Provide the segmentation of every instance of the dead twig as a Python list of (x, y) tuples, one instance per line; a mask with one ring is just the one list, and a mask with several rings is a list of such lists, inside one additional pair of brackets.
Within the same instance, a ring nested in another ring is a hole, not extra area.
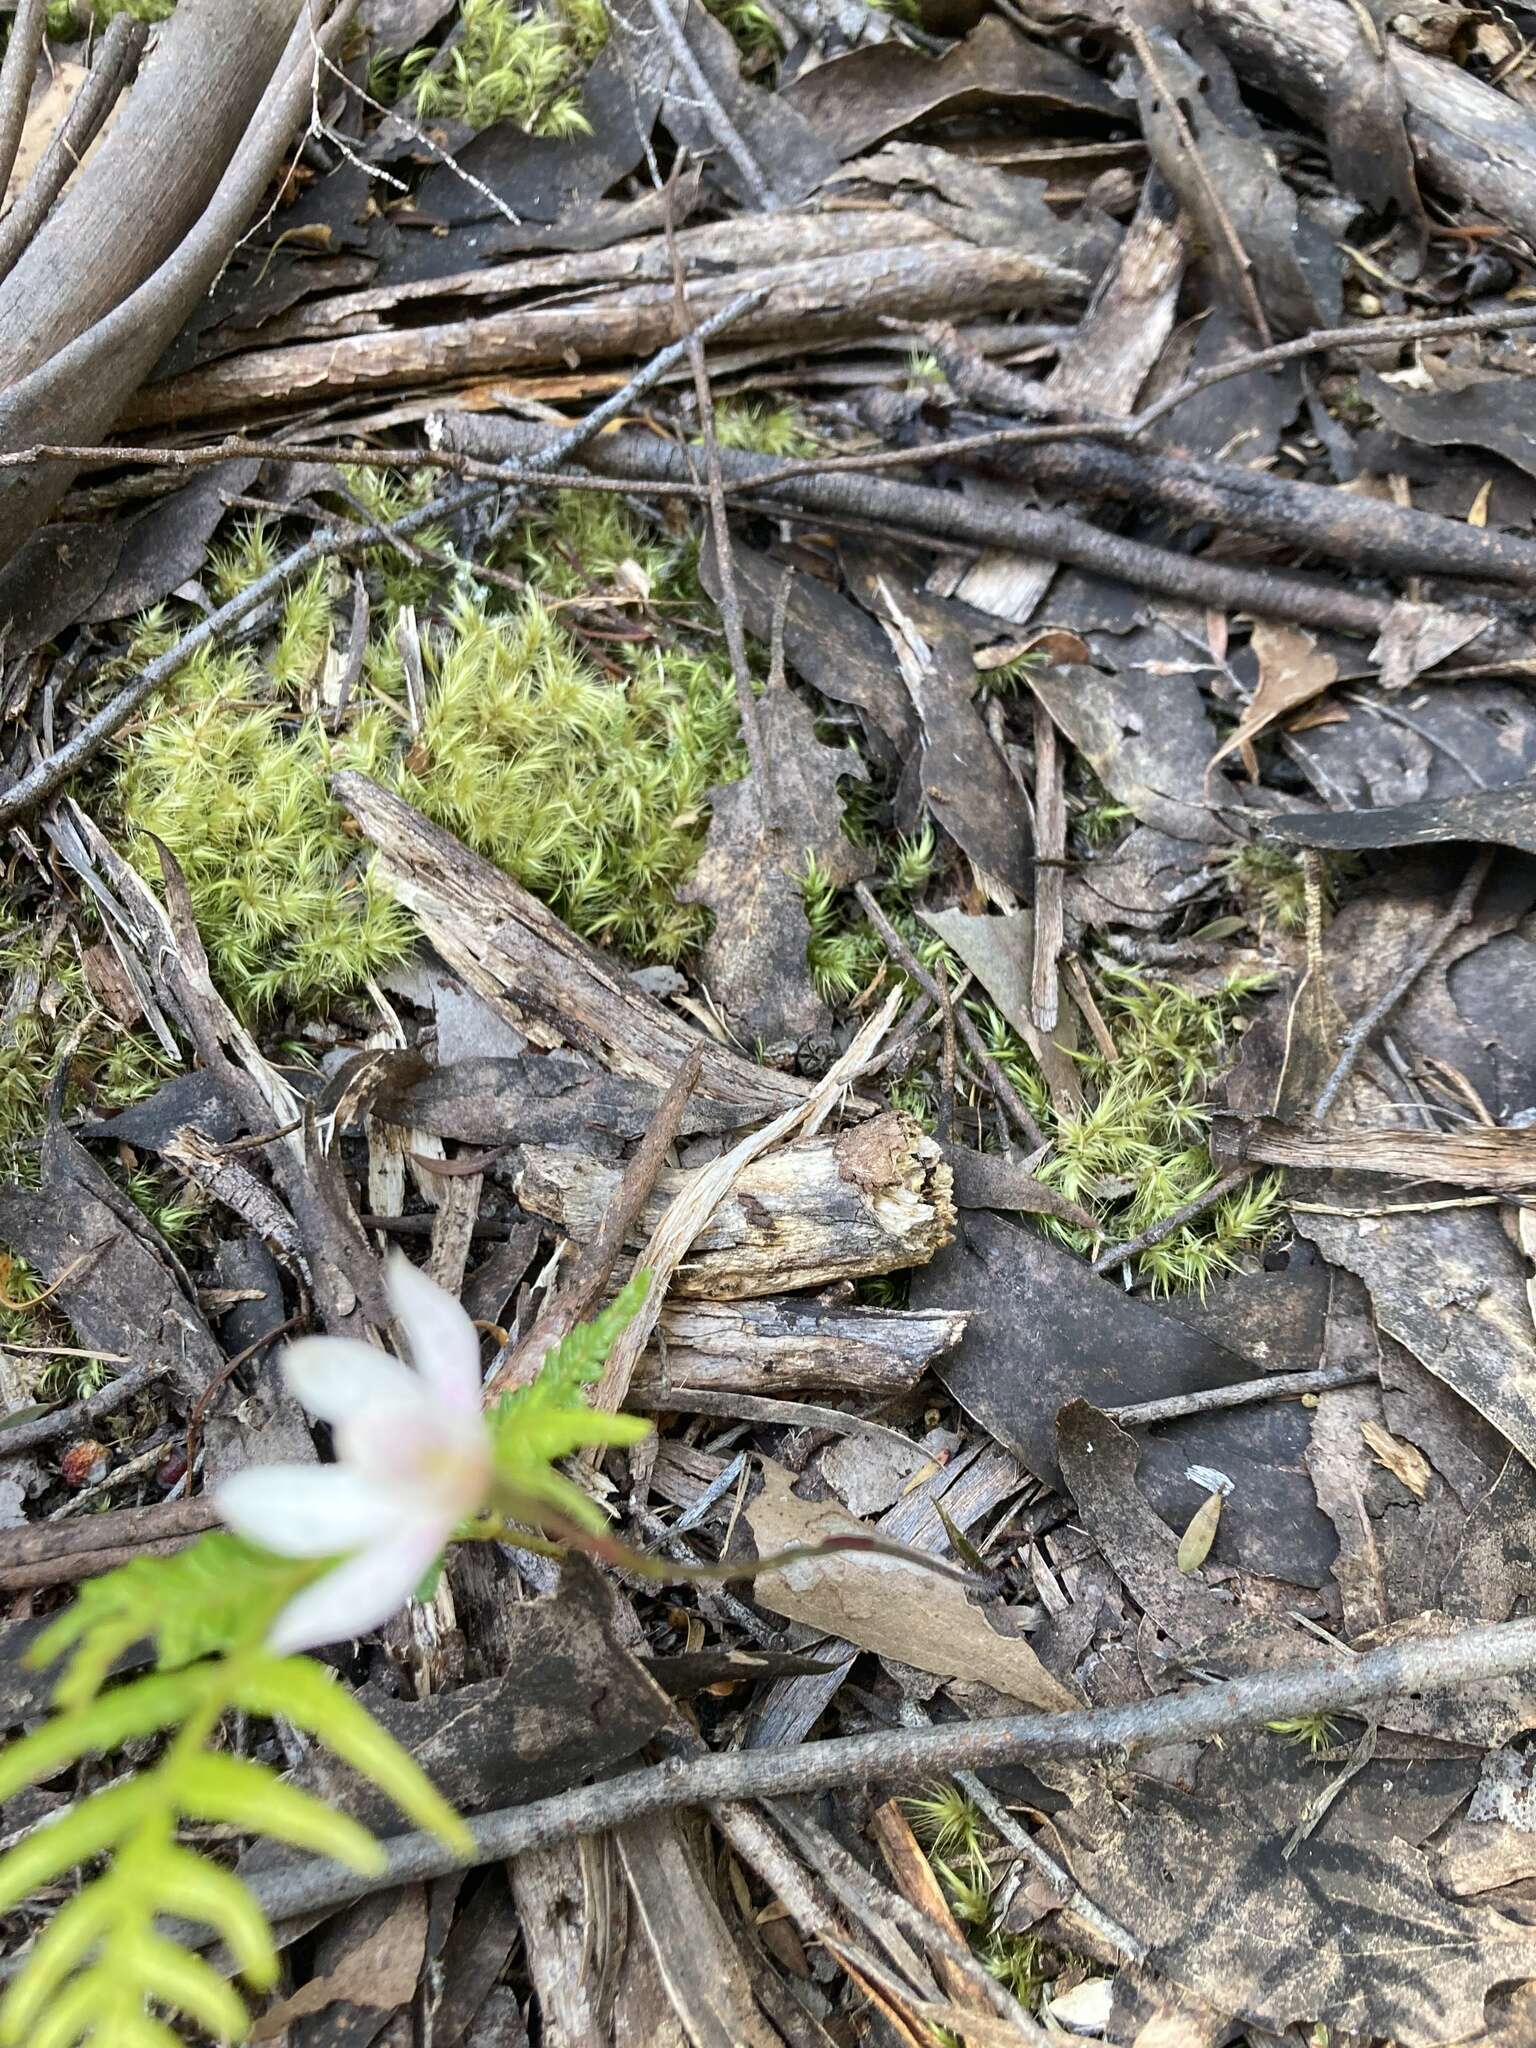
[(666, 1155), (678, 1136), (689, 1100), (699, 1084), (702, 1068), (702, 1047), (688, 1057), (664, 1094), (651, 1124), (627, 1166), (615, 1196), (606, 1209), (600, 1231), (588, 1247), (570, 1278), (543, 1311), (525, 1337), (497, 1362), (483, 1393), (487, 1404), (533, 1381), (549, 1349), (596, 1308), (626, 1241), (645, 1208)]
[(76, 95), (65, 118), (22, 192), (0, 223), (0, 279), (8, 276), (87, 150), (122, 92), (132, 80), (149, 34), (149, 24), (124, 13), (113, 18), (100, 45), (95, 62)]
[(47, 25), (48, 0), (20, 0), (14, 15), (0, 73), (0, 193), (8, 185), (16, 160)]
[(648, 0), (649, 9), (713, 134), (730, 157), (747, 186), (759, 211), (771, 210), (778, 202), (753, 154), (707, 78), (668, 0)]
[[(987, 1050), (978, 1027), (962, 1005), (954, 1009), (954, 1021), (972, 1058), (976, 1061), (996, 1102), (1034, 1151), (1046, 1146), (1047, 1140), (1015, 1087)], [(857, 899), (897, 963), (942, 1015), (945, 1007), (944, 996), (933, 976), (924, 968), (887, 917), (864, 881), (854, 885)]]
[(1261, 1378), (1105, 1410), (1121, 1427), (1139, 1427), (1264, 1401), (1303, 1397), (1342, 1387), (1366, 1383), (1376, 1378), (1375, 1370), (1361, 1365), (1341, 1363), (1302, 1371), (1267, 1375)]
[(88, 1396), (65, 1407), (0, 1430), (0, 1460), (67, 1437), (84, 1435), (92, 1424), (113, 1413), (166, 1377), (168, 1368), (161, 1362), (136, 1365)]
[[(770, 776), (773, 768), (765, 752), (746, 647), (728, 519), (713, 400), (704, 346), (690, 315), (684, 269), (671, 215), (671, 186), (666, 187), (666, 232), (680, 333), (687, 337), (690, 367), (701, 429), (710, 526), (720, 590), (718, 607), (730, 661), (749, 768), (765, 819), (772, 813)], [(664, 13), (671, 22), (669, 0), (650, 0), (653, 12)]]
[(1319, 1123), (1323, 1122), (1377, 1027), (1390, 1015), (1447, 940), (1471, 918), (1475, 902), (1492, 865), (1495, 848), (1484, 848), (1477, 854), (1445, 915), (1432, 928), (1421, 945), (1408, 957), (1386, 991), (1346, 1033), (1341, 1054), (1314, 1104), (1313, 1116)]
[(219, 1518), (212, 1500), (201, 1496), (101, 1513), (77, 1522), (47, 1522), (0, 1534), (0, 1588), (7, 1590), (68, 1581), (107, 1570), (152, 1546), (185, 1541), (217, 1525)]
[(1253, 279), (1252, 265), (1216, 182), (1212, 177), (1184, 111), (1177, 88), (1172, 86), (1156, 59), (1149, 36), (1127, 9), (1119, 6), (1114, 11), (1114, 21), (1121, 34), (1125, 36), (1178, 137), (1179, 142), (1227, 247), (1248, 320), (1264, 345), (1269, 345), (1273, 337)]
[(729, 1800), (818, 1792), (847, 1784), (913, 1784), (960, 1769), (981, 1770), (1049, 1758), (1112, 1758), (1304, 1715), (1337, 1712), (1410, 1693), (1463, 1685), (1536, 1669), (1536, 1619), (1523, 1619), (1415, 1640), (1340, 1659), (1329, 1656), (1192, 1688), (1128, 1707), (978, 1720), (917, 1731), (891, 1731), (662, 1763), (516, 1808), (488, 1812), (468, 1820), (475, 1847), (467, 1859), (433, 1835), (412, 1832), (389, 1839), (383, 1869), (366, 1876), (329, 1861), (291, 1862), (250, 1877), (251, 1888), (271, 1920), (328, 1910), (351, 1899), (600, 1831), (649, 1814)]
[(917, 448), (883, 449), (833, 458), (786, 461), (753, 481), (753, 488), (809, 476), (830, 475), (952, 460), (998, 448), (1086, 438), (1135, 441), (1193, 397), (1223, 382), (1337, 348), (1391, 346), (1493, 331), (1517, 331), (1536, 326), (1536, 307), (1504, 305), (1464, 315), (1365, 321), (1329, 329), (1316, 329), (1293, 339), (1234, 355), (1190, 374), (1172, 389), (1129, 417), (1085, 413), (1062, 421), (1038, 422), (928, 443)]
[[(1001, 486), (964, 495), (928, 486), (842, 473), (841, 463), (801, 466), (787, 482), (783, 466), (768, 457), (730, 448), (719, 458), (727, 485), (738, 480), (751, 500), (763, 500), (775, 516), (860, 519), (921, 539), (1009, 549), (1120, 580), (1132, 586), (1192, 600), (1233, 614), (1243, 610), (1361, 636), (1380, 637), (1395, 617), (1391, 601), (1307, 575), (1197, 557), (1126, 537), (1065, 512), (1025, 506)], [(584, 466), (650, 490), (654, 483), (690, 480), (687, 451), (649, 436), (623, 432), (605, 437), (582, 457)], [(543, 444), (544, 429), (493, 416), (455, 415), (444, 420), (441, 432), (450, 445), (475, 452), (503, 454), (524, 461)]]
[(1247, 1166), (1227, 1173), (1204, 1192), (1182, 1205), (1170, 1215), (1129, 1240), (1101, 1251), (1092, 1263), (1095, 1273), (1107, 1272), (1145, 1250), (1154, 1246), (1208, 1210), (1252, 1176), (1254, 1168)]
[(1038, 1031), (1047, 1038), (1056, 1029), (1059, 1005), (1059, 958), (1064, 938), (1064, 903), (1067, 826), (1063, 762), (1054, 721), (1044, 704), (1036, 700), (1034, 707), (1036, 888), (1034, 913), (1031, 1000), (1032, 1019)]

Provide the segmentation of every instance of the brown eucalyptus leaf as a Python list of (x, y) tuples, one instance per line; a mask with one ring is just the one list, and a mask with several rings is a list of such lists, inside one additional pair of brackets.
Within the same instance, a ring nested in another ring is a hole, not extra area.
[(1173, 1785), (1138, 1778), (1133, 1785), (1097, 1786), (1071, 1816), (1067, 1861), (1089, 1898), (1112, 1901), (1116, 1917), (1146, 1946), (1148, 1966), (1242, 2018), (1277, 2032), (1314, 2021), (1360, 2037), (1389, 2037), (1402, 2048), (1434, 2048), (1477, 2035), (1491, 1987), (1536, 1976), (1536, 1936), (1493, 1910), (1450, 1901), (1437, 1888), (1430, 1858), (1400, 1840), (1364, 1842), (1316, 1828), (1286, 1856), (1291, 1826), (1267, 1822), (1240, 1798), (1198, 1798)]
[(1323, 694), (1338, 677), (1338, 664), (1334, 656), (1318, 650), (1316, 636), (1299, 628), (1263, 619), (1254, 622), (1250, 644), (1259, 666), (1259, 683), (1237, 726), (1212, 757), (1211, 766), (1250, 745), (1257, 735), (1289, 712)]
[[(1068, 1710), (1078, 1702), (1048, 1673), (1024, 1638), (999, 1634), (959, 1584), (905, 1560), (851, 1550), (793, 1564), (757, 1580), (754, 1598), (770, 1611), (835, 1636), (858, 1647), (947, 1678), (976, 1680), (1027, 1704), (1051, 1710)], [(744, 1515), (760, 1556), (796, 1545), (815, 1545), (830, 1536), (863, 1536), (867, 1528), (834, 1504), (801, 1501), (792, 1491), (792, 1473), (765, 1459), (763, 1490)]]

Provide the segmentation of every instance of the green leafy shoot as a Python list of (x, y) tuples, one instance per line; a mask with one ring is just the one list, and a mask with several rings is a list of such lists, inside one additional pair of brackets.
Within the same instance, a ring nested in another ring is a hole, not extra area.
[(646, 1271), (636, 1271), (612, 1302), (594, 1318), (575, 1327), (548, 1353), (534, 1383), (504, 1398), (488, 1416), (494, 1444), (497, 1506), (516, 1521), (536, 1522), (541, 1508), (586, 1531), (601, 1534), (606, 1521), (590, 1497), (555, 1468), (556, 1461), (588, 1446), (627, 1446), (647, 1436), (651, 1426), (641, 1418), (593, 1410), (584, 1399), (583, 1388), (599, 1380), (613, 1346), (644, 1303), (651, 1276)]

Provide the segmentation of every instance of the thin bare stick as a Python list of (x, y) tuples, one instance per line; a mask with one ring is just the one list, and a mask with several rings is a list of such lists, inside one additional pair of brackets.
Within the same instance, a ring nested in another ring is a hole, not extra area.
[(0, 1460), (70, 1436), (83, 1435), (91, 1424), (112, 1413), (166, 1377), (168, 1367), (158, 1362), (134, 1366), (90, 1395), (77, 1402), (0, 1430)]
[(1386, 991), (1346, 1033), (1340, 1057), (1313, 1106), (1314, 1119), (1323, 1122), (1377, 1027), (1390, 1015), (1447, 940), (1471, 918), (1476, 899), (1491, 868), (1495, 849), (1486, 847), (1479, 852), (1467, 872), (1449, 909), (1405, 962)]
[(123, 12), (112, 20), (101, 43), (94, 64), (75, 97), (64, 120), (13, 206), (0, 222), (0, 279), (8, 276), (102, 126), (113, 105), (134, 76), (149, 33), (149, 24)]
[[(1125, 417), (1086, 413), (1070, 419), (1033, 423), (904, 448), (884, 448), (836, 458), (796, 460), (752, 479), (750, 488), (757, 489), (801, 476), (872, 470), (956, 459), (1002, 446), (1040, 444), (1077, 437), (1134, 441), (1189, 400), (1219, 383), (1258, 371), (1264, 371), (1336, 347), (1385, 347), (1496, 330), (1516, 331), (1536, 326), (1536, 308), (1500, 306), (1465, 315), (1366, 321), (1330, 329), (1316, 329), (1299, 337), (1239, 354), (1202, 368), (1135, 414)], [(728, 492), (749, 489), (745, 481), (728, 485)]]
[(922, 1730), (884, 1731), (772, 1749), (734, 1751), (640, 1769), (516, 1808), (496, 1810), (468, 1820), (475, 1847), (468, 1859), (433, 1835), (411, 1833), (389, 1839), (383, 1869), (367, 1876), (329, 1861), (288, 1862), (248, 1880), (269, 1919), (327, 1910), (354, 1898), (600, 1831), (648, 1814), (732, 1800), (817, 1792), (848, 1784), (916, 1784), (946, 1773), (1025, 1764), (1037, 1759), (1112, 1758), (1303, 1715), (1337, 1712), (1399, 1696), (1536, 1671), (1536, 1619), (1529, 1618), (1413, 1640), (1340, 1659), (1329, 1655), (1179, 1692), (1127, 1707), (978, 1720)]
[(1069, 1872), (1020, 1825), (975, 1773), (965, 1769), (954, 1774), (954, 1781), (978, 1807), (1000, 1838), (1036, 1869), (1059, 1895), (1065, 1909), (1135, 1962), (1145, 1962), (1148, 1950), (1132, 1933), (1095, 1904), (1074, 1882)]
[[(770, 766), (766, 756), (743, 628), (710, 383), (704, 347), (692, 329), (684, 270), (671, 216), (671, 185), (665, 191), (667, 210), (666, 228), (680, 331), (688, 335), (690, 365), (702, 437), (711, 536), (720, 588), (719, 610), (731, 666), (743, 736), (761, 815), (766, 825), (772, 817)], [(652, 5), (669, 11), (669, 0), (651, 0)], [(782, 634), (776, 644), (782, 649)]]
[[(954, 1009), (954, 1021), (973, 1059), (977, 1062), (997, 1103), (1035, 1151), (1048, 1142), (1013, 1084), (987, 1050), (978, 1027), (961, 1004)], [(886, 916), (865, 882), (855, 884), (856, 897), (897, 963), (942, 1014), (945, 1000), (934, 977), (928, 973)]]
[(0, 72), (0, 194), (8, 185), (18, 152), (47, 24), (48, 0), (18, 0)]
[(1106, 1410), (1122, 1427), (1142, 1427), (1170, 1420), (1266, 1401), (1302, 1397), (1346, 1386), (1365, 1383), (1377, 1378), (1374, 1369), (1361, 1365), (1342, 1363), (1296, 1372), (1265, 1375), (1261, 1378)]
[(499, 1360), (486, 1386), (484, 1398), (487, 1404), (533, 1381), (549, 1349), (595, 1309), (631, 1231), (639, 1221), (668, 1151), (678, 1136), (688, 1104), (699, 1083), (702, 1066), (701, 1047), (689, 1055), (664, 1094), (649, 1127), (628, 1164), (599, 1229), (576, 1268), (521, 1341)]
[(1102, 1251), (1094, 1260), (1092, 1269), (1097, 1273), (1104, 1273), (1157, 1244), (1208, 1210), (1252, 1176), (1255, 1169), (1250, 1165), (1229, 1172), (1204, 1192), (1182, 1205), (1170, 1215), (1130, 1240)]
[[(121, 730), (147, 700), (204, 647), (218, 644), (251, 612), (318, 561), (362, 548), (398, 541), (428, 525), (476, 504), (499, 488), (496, 478), (479, 480), (442, 493), (394, 521), (376, 525), (322, 528), (242, 591), (201, 620), (73, 733), (68, 741), (0, 794), (0, 833), (49, 798)], [(553, 472), (667, 374), (688, 353), (693, 337), (686, 337), (659, 351), (626, 385), (520, 465), (543, 476)], [(701, 339), (715, 335), (762, 301), (762, 289), (738, 296), (700, 326)]]
[(1067, 829), (1063, 761), (1054, 720), (1043, 702), (1037, 699), (1034, 706), (1035, 784), (1036, 900), (1034, 910), (1031, 998), (1032, 1021), (1043, 1036), (1049, 1037), (1056, 1028), (1059, 1004), (1059, 959), (1064, 937), (1064, 900)]
[[(739, 171), (759, 210), (772, 210), (778, 202), (748, 145), (714, 91), (668, 0), (648, 0), (649, 9), (711, 130)], [(683, 0), (685, 11), (689, 0)]]

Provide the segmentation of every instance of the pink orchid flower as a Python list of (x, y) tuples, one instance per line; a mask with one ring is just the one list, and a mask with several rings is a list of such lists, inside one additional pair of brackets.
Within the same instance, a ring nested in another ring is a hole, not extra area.
[(386, 1269), (390, 1302), (405, 1332), (415, 1369), (362, 1342), (330, 1337), (303, 1338), (285, 1348), (282, 1362), (290, 1388), (305, 1408), (332, 1425), (338, 1463), (327, 1465), (279, 1464), (249, 1467), (227, 1480), (215, 1496), (220, 1516), (235, 1533), (278, 1555), (305, 1559), (349, 1554), (284, 1607), (267, 1639), (273, 1651), (288, 1654), (363, 1635), (406, 1604), (458, 1526), (485, 1505), (493, 1475), (492, 1445), (482, 1411), (479, 1333), (459, 1302), (397, 1254)]

